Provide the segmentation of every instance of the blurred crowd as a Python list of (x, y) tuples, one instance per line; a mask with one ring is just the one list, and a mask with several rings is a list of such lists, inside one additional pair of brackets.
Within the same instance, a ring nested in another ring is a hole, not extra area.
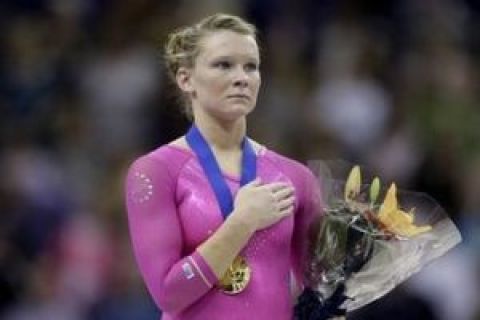
[(214, 12), (240, 14), (259, 28), (262, 57), (262, 89), (256, 111), (250, 117), (249, 135), (276, 151), (304, 162), (312, 159), (341, 158), (368, 166), (388, 181), (395, 180), (403, 188), (423, 191), (436, 198), (459, 227), (464, 238), (462, 244), (385, 297), (348, 317), (353, 320), (395, 319), (479, 320), (480, 312), (480, 110), (480, 4), (473, 0), (384, 1), (374, 0), (210, 0), (200, 1), (116, 0), (4, 0), (0, 2), (0, 217), (0, 318), (8, 320), (79, 319), (157, 319), (160, 312), (154, 307), (138, 274), (130, 248), (123, 199), (123, 181), (126, 169), (133, 158), (181, 135), (189, 124), (181, 112), (174, 85), (168, 82), (162, 62), (162, 46), (169, 31)]

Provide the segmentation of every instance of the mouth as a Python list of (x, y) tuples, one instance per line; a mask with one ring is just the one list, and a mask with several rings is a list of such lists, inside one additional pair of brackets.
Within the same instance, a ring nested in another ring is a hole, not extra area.
[(233, 99), (237, 99), (250, 100), (250, 97), (248, 95), (240, 94), (236, 94), (234, 95), (230, 95), (226, 98)]

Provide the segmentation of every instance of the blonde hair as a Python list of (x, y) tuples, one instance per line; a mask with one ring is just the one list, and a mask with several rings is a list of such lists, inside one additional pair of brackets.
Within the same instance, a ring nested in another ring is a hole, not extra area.
[[(205, 18), (193, 25), (180, 28), (169, 34), (164, 51), (164, 59), (168, 74), (171, 80), (176, 84), (176, 75), (180, 67), (192, 68), (195, 64), (195, 61), (199, 54), (201, 49), (201, 40), (210, 33), (220, 31), (232, 31), (239, 34), (252, 36), (256, 40), (256, 35), (257, 31), (254, 25), (249, 23), (237, 16), (222, 13), (218, 13)], [(183, 99), (186, 107), (185, 111), (188, 117), (192, 119), (192, 111), (188, 100)]]

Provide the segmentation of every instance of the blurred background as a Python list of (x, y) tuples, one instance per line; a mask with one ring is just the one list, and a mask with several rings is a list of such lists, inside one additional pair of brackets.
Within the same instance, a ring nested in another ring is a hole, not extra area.
[(223, 0), (193, 1), (121, 0), (4, 0), (0, 2), (0, 318), (10, 320), (47, 319), (158, 319), (158, 314), (145, 289), (132, 258), (123, 203), (123, 181), (126, 169), (134, 158), (181, 135), (188, 126), (175, 97), (175, 88), (168, 82), (161, 59), (163, 43), (169, 31), (215, 12), (239, 14), (260, 28), (263, 86), (256, 111), (250, 116), (250, 135), (270, 148), (301, 161), (322, 158), (341, 158), (367, 165), (386, 180), (396, 180), (401, 187), (426, 192), (439, 201), (460, 228), (465, 242), (382, 299), (349, 316), (354, 320), (397, 319), (480, 320), (480, 3), (473, 0), (376, 1), (316, 0)]

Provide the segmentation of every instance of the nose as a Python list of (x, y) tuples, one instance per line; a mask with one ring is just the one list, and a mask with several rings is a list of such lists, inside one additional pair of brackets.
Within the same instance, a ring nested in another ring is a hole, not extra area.
[(243, 88), (248, 86), (248, 83), (249, 79), (248, 75), (242, 67), (238, 67), (235, 71), (233, 85), (236, 87), (241, 87)]

